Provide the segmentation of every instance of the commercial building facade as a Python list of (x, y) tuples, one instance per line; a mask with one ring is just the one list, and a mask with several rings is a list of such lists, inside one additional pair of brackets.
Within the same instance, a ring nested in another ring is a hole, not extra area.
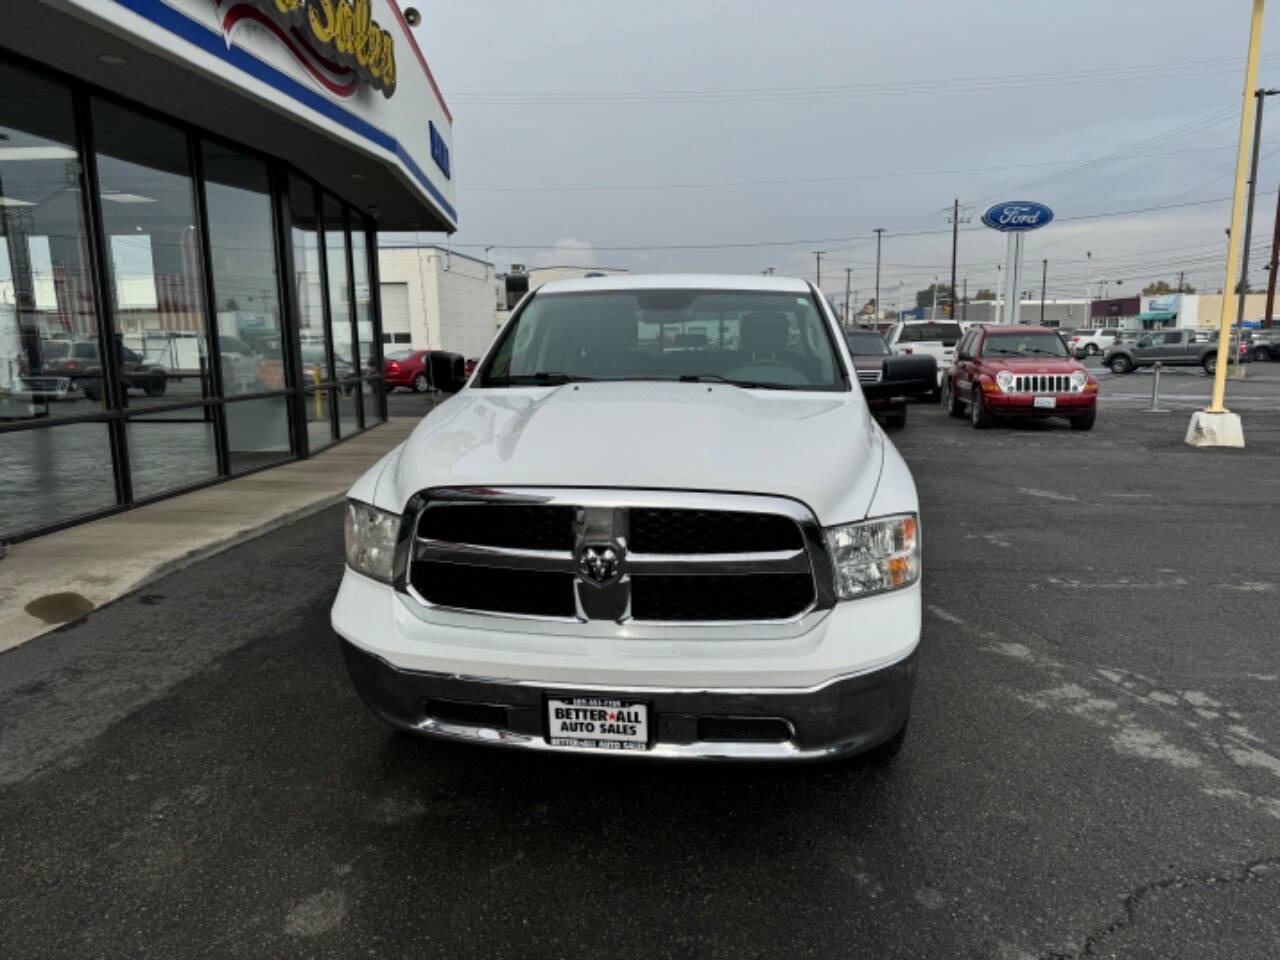
[(311, 454), (384, 419), (376, 229), (454, 230), (449, 114), (394, 0), (35, 0), (0, 33), (0, 489), (0, 541), (18, 539)]
[(432, 349), (459, 353), (468, 358), (477, 358), (483, 355), (498, 330), (495, 310), (503, 287), (490, 263), (437, 245), (399, 246), (385, 245), (378, 251), (383, 323), (382, 336), (385, 352)]

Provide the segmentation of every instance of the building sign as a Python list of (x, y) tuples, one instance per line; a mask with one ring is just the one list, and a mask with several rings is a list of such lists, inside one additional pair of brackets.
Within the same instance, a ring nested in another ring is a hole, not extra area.
[(1171, 294), (1162, 296), (1153, 296), (1147, 299), (1144, 310), (1147, 312), (1175, 312), (1179, 310), (1181, 298), (1180, 294)]
[(318, 83), (334, 95), (345, 98), (353, 96), (361, 81), (390, 99), (398, 84), (394, 37), (371, 17), (371, 0), (216, 0), (219, 17), (228, 46), (237, 27), (247, 21), (262, 25), (278, 39)]
[(1046, 225), (1053, 220), (1054, 215), (1051, 209), (1041, 203), (1022, 201), (1001, 202), (988, 209), (982, 216), (983, 223), (989, 227), (1004, 232), (1021, 232), (1037, 229)]
[(451, 179), (449, 146), (437, 128), (434, 122), (429, 122), (430, 148), (432, 159), (447, 179)]

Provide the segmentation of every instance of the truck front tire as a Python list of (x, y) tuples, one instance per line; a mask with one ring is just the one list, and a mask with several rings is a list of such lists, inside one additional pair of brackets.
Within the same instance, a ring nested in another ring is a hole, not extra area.
[(1114, 357), (1109, 361), (1108, 366), (1114, 374), (1121, 375), (1129, 373), (1134, 368), (1128, 358), (1122, 355)]

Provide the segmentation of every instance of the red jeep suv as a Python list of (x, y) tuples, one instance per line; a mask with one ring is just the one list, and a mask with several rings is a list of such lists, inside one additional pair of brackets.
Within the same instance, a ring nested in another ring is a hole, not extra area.
[(1061, 338), (1053, 329), (1035, 326), (974, 325), (957, 344), (954, 369), (944, 376), (941, 401), (951, 416), (962, 417), (968, 411), (973, 427), (986, 430), (1001, 416), (1066, 417), (1074, 430), (1090, 430), (1095, 423), (1098, 383), (1082, 363), (1070, 356)]

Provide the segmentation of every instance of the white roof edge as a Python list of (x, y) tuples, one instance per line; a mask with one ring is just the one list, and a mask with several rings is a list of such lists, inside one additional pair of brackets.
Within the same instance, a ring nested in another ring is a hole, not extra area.
[(810, 289), (806, 281), (798, 278), (776, 276), (709, 274), (611, 274), (599, 277), (566, 279), (548, 282), (537, 289), (540, 294), (607, 290), (660, 289), (745, 290), (795, 293), (809, 293)]

